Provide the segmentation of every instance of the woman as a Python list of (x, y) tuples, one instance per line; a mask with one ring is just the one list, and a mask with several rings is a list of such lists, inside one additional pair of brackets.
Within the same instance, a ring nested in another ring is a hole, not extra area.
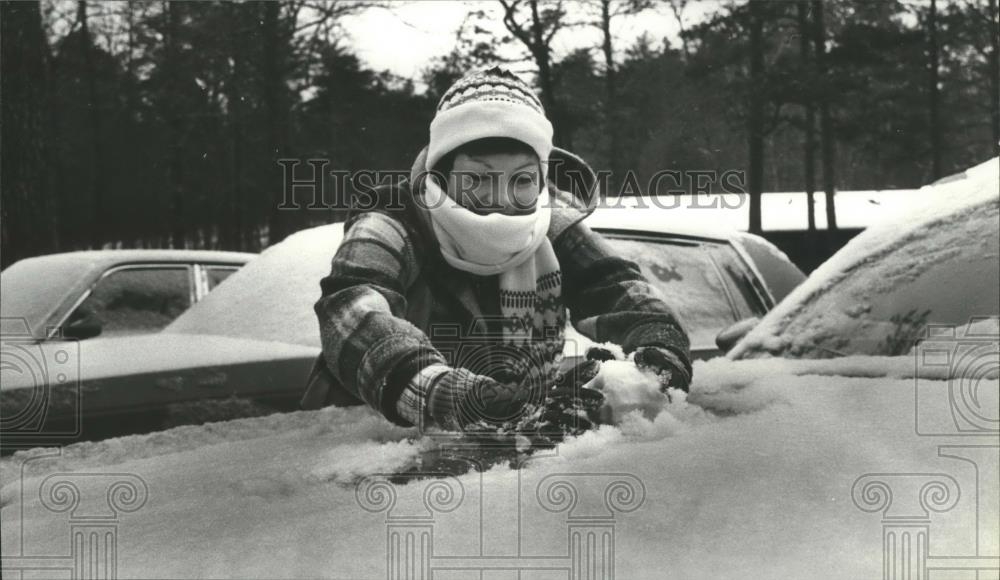
[[(353, 211), (345, 224), (345, 236), (333, 259), (331, 273), (321, 281), (322, 296), (314, 307), (320, 323), (323, 352), (310, 378), (303, 406), (310, 409), (333, 402), (363, 401), (397, 424), (429, 426), (450, 430), (523, 426), (530, 409), (532, 419), (572, 423), (579, 415), (564, 401), (555, 401), (549, 388), (557, 382), (568, 308), (573, 326), (594, 341), (618, 343), (637, 363), (658, 372), (665, 387), (687, 389), (691, 375), (688, 338), (656, 288), (646, 281), (635, 264), (615, 256), (608, 244), (581, 222), (591, 209), (580, 198), (555, 188), (548, 180), (553, 130), (537, 97), (525, 83), (503, 67), (493, 67), (463, 76), (443, 95), (430, 128), (429, 144), (416, 159), (408, 183), (378, 190), (379, 198), (365, 202), (366, 211)], [(544, 404), (560, 408), (558, 413), (537, 413)]]

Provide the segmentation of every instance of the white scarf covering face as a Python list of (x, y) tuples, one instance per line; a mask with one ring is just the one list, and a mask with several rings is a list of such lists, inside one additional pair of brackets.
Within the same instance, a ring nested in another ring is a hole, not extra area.
[(551, 215), (548, 189), (544, 187), (538, 196), (533, 214), (513, 216), (498, 214), (480, 215), (462, 207), (445, 193), (432, 179), (426, 179), (424, 190), (424, 199), (443, 257), (452, 267), (478, 275), (499, 275), (500, 305), (504, 323), (504, 339), (508, 344), (525, 345), (532, 340), (533, 333), (547, 342), (557, 342), (560, 349), (562, 339), (561, 272), (554, 250), (547, 236)]
[(526, 215), (505, 215), (498, 213), (481, 215), (465, 208), (446, 194), (434, 179), (425, 179), (424, 200), (430, 216), (434, 232), (446, 261), (455, 268), (478, 275), (491, 275), (500, 274), (520, 265), (530, 258), (545, 240), (551, 217), (547, 187), (543, 187), (537, 199), (534, 212)]

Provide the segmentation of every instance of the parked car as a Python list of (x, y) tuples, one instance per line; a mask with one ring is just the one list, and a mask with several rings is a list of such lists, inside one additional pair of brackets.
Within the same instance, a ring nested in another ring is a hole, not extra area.
[[(995, 165), (972, 169), (963, 179), (922, 190), (926, 206), (864, 232), (786, 297), (727, 356), (697, 363), (690, 395), (627, 416), (627, 422), (563, 442), (557, 453), (537, 454), (517, 473), (503, 465), (460, 477), (406, 471), (426, 447), (413, 430), (388, 425), (369, 409), (328, 409), (173, 431), (168, 436), (130, 437), (114, 445), (81, 445), (65, 455), (39, 450), (0, 464), (6, 478), (3, 530), (5, 566), (17, 570), (39, 565), (37, 554), (64, 554), (76, 509), (129, 489), (121, 524), (142, 531), (117, 553), (119, 576), (313, 576), (374, 577), (409, 569), (462, 573), (503, 568), (541, 574), (614, 569), (622, 577), (726, 578), (767, 577), (907, 577), (910, 570), (955, 569), (958, 563), (969, 575), (996, 577), (998, 559), (997, 335), (1000, 181)], [(325, 270), (284, 258), (332, 239), (332, 227), (304, 231), (256, 273), (249, 266), (236, 276), (265, 276), (267, 293), (296, 286), (289, 276)], [(219, 300), (253, 299), (247, 307), (280, 315), (270, 322), (245, 321), (260, 332), (287, 332), (284, 306), (242, 285), (228, 284), (184, 316)], [(956, 331), (901, 357), (910, 345), (904, 319), (916, 304), (922, 320)], [(222, 330), (243, 320), (237, 315), (214, 310), (201, 321)], [(965, 343), (977, 356), (955, 359)], [(423, 541), (436, 549), (399, 549)], [(510, 548), (483, 555), (484, 544)], [(631, 367), (618, 365), (621, 377), (635, 376)]]
[(163, 328), (255, 256), (251, 253), (180, 250), (96, 250), (54, 254), (22, 259), (0, 273), (0, 286), (3, 296), (0, 306), (0, 315), (8, 326), (2, 332), (21, 332), (22, 320), (32, 337), (41, 341), (58, 335), (82, 340), (99, 335), (110, 336), (154, 332)]
[(637, 263), (646, 277), (661, 290), (688, 333), (694, 358), (707, 359), (723, 354), (726, 346), (731, 346), (720, 334), (748, 319), (759, 318), (768, 312), (806, 277), (774, 244), (759, 236), (704, 224), (693, 224), (675, 219), (671, 211), (647, 203), (641, 208), (636, 207), (639, 202), (632, 200), (600, 207), (586, 221), (587, 225), (604, 236), (619, 254)]
[(729, 353), (730, 358), (832, 358), (853, 355), (895, 356), (908, 354), (922, 338), (945, 332), (954, 337), (973, 336), (996, 341), (1000, 301), (1000, 160), (995, 159), (921, 189), (913, 201), (915, 208), (891, 222), (877, 225), (857, 236), (819, 268), (746, 335)]
[[(82, 438), (93, 439), (130, 432), (155, 431), (169, 426), (296, 409), (311, 367), (320, 352), (319, 331), (313, 308), (320, 279), (328, 273), (330, 260), (342, 237), (342, 224), (332, 224), (298, 232), (231, 275), (225, 285), (210, 293), (158, 333), (139, 336), (103, 336), (83, 341), (50, 340), (38, 345), (28, 328), (5, 333), (3, 398), (5, 446)], [(601, 209), (590, 219), (618, 251), (635, 260), (674, 304), (695, 343), (695, 354), (703, 359), (720, 353), (713, 341), (718, 332), (743, 317), (765, 314), (787, 290), (780, 284), (805, 277), (764, 240), (750, 236), (663, 224), (661, 216), (644, 221), (637, 215)], [(750, 245), (765, 249), (769, 262), (752, 260)]]

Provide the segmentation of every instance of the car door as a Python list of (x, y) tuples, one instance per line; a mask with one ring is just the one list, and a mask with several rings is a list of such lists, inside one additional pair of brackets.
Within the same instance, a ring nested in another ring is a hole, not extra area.
[(706, 359), (722, 354), (715, 343), (716, 335), (736, 322), (748, 318), (763, 316), (772, 305), (762, 283), (728, 241), (665, 235), (606, 230), (601, 232), (618, 254), (636, 263), (648, 280), (660, 289), (691, 340), (692, 354), (695, 358)]

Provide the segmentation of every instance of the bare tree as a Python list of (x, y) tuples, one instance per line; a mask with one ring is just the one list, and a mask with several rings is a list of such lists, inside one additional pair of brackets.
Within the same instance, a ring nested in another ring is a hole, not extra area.
[(988, 0), (988, 10), (990, 41), (990, 51), (988, 61), (987, 73), (991, 96), (990, 103), (993, 154), (1000, 155), (1000, 14), (998, 14), (998, 0)]
[(620, 0), (616, 2), (609, 0), (599, 0), (600, 15), (596, 23), (602, 34), (602, 49), (605, 67), (605, 97), (603, 105), (605, 122), (605, 129), (608, 140), (608, 157), (611, 173), (608, 183), (609, 192), (616, 192), (618, 182), (623, 173), (621, 159), (618, 114), (617, 83), (617, 67), (614, 57), (614, 40), (611, 28), (613, 18), (637, 14), (651, 7), (649, 0)]
[(169, 159), (167, 174), (167, 185), (170, 203), (170, 232), (172, 248), (186, 248), (186, 231), (187, 233), (184, 199), (185, 195), (182, 184), (183, 161), (182, 157), (183, 141), (183, 123), (181, 117), (179, 98), (179, 89), (181, 81), (180, 44), (179, 33), (181, 26), (181, 8), (177, 0), (168, 0), (165, 5), (164, 54), (163, 67), (169, 90), (165, 97), (165, 116), (168, 138)]
[(679, 29), (679, 37), (681, 41), (682, 50), (686, 60), (689, 60), (691, 53), (683, 18), (683, 14), (689, 0), (665, 0), (671, 11), (678, 23)]
[(558, 0), (555, 4), (547, 7), (540, 7), (539, 0), (499, 0), (503, 10), (503, 25), (529, 52), (538, 70), (538, 80), (543, 103), (553, 121), (554, 129), (554, 142), (558, 145), (568, 148), (572, 147), (569, 134), (563, 129), (563, 113), (555, 93), (555, 82), (553, 75), (552, 41), (555, 35), (561, 30), (567, 27), (566, 12), (562, 0)]
[(807, 199), (807, 219), (809, 232), (814, 232), (816, 228), (814, 199), (815, 185), (815, 151), (816, 147), (815, 130), (815, 108), (813, 96), (812, 85), (808, 80), (811, 76), (809, 72), (812, 65), (808, 14), (809, 6), (807, 0), (798, 0), (797, 7), (798, 30), (802, 72), (802, 77), (799, 81), (803, 83), (804, 131), (804, 182)]
[(0, 2), (0, 69), (3, 75), (3, 97), (0, 101), (0, 124), (3, 128), (3, 146), (0, 150), (0, 189), (3, 193), (3, 202), (0, 206), (0, 267), (4, 267), (21, 258), (54, 251), (58, 245), (51, 192), (47, 178), (46, 115), (48, 92), (46, 63), (48, 51), (44, 36), (39, 4), (31, 2)]
[(749, 171), (748, 182), (750, 200), (749, 215), (749, 232), (758, 233), (762, 232), (761, 201), (763, 189), (764, 154), (764, 135), (763, 62), (763, 43), (762, 34), (764, 15), (764, 7), (761, 0), (749, 0), (750, 29), (750, 73), (748, 126)]
[[(834, 140), (828, 93), (824, 91), (820, 96), (819, 101), (821, 152), (823, 183), (825, 194), (825, 205), (828, 231), (837, 230), (837, 224), (835, 207)], [(816, 79), (826, 79), (826, 47), (823, 0), (812, 0), (813, 18), (813, 37)]]
[(931, 0), (926, 22), (928, 59), (928, 98), (929, 126), (932, 161), (932, 178), (937, 181), (942, 175), (942, 141), (939, 110), (939, 58), (937, 4), (936, 0)]
[(91, 132), (92, 178), (90, 185), (91, 209), (89, 229), (91, 247), (100, 248), (104, 238), (102, 230), (104, 218), (104, 197), (107, 190), (107, 169), (103, 148), (102, 123), (102, 104), (99, 98), (96, 81), (97, 74), (94, 64), (94, 40), (89, 29), (88, 6), (86, 0), (78, 0), (77, 6), (80, 29), (80, 42), (86, 79), (89, 119)]

